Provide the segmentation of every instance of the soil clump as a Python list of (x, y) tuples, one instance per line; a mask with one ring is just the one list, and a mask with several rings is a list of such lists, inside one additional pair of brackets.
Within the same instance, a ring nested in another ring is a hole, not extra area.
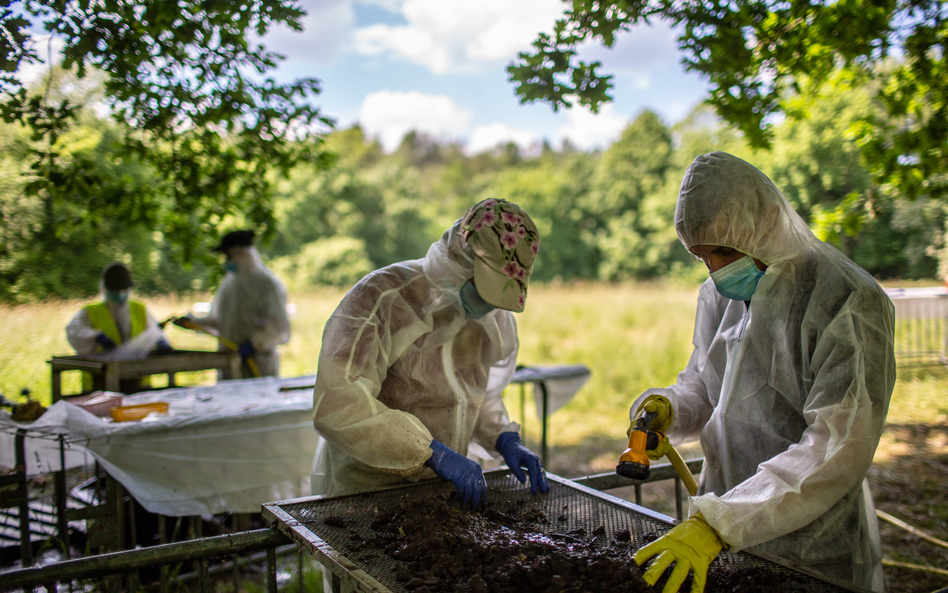
[[(375, 535), (366, 539), (349, 530), (350, 542), (359, 559), (369, 562), (374, 554), (382, 554), (401, 563), (394, 576), (405, 589), (414, 593), (451, 593), (601, 591), (613, 593), (653, 593), (662, 589), (664, 578), (653, 588), (642, 579), (643, 570), (632, 560), (637, 544), (626, 529), (608, 539), (605, 527), (600, 525), (587, 532), (583, 527), (561, 532), (556, 528), (568, 510), (553, 519), (524, 499), (483, 504), (476, 512), (462, 507), (453, 494), (408, 500), (378, 514), (371, 525)], [(706, 589), (707, 593), (782, 592), (782, 577), (766, 568), (740, 569), (711, 566)], [(342, 529), (345, 523), (334, 517), (324, 523)], [(646, 534), (645, 541), (655, 540), (658, 535)], [(681, 591), (690, 590), (690, 578)]]

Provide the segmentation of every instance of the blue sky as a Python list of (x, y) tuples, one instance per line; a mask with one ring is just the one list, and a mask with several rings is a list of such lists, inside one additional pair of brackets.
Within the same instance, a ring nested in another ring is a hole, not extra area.
[[(581, 59), (602, 61), (601, 72), (614, 75), (613, 103), (604, 106), (597, 115), (578, 107), (554, 113), (547, 103), (520, 104), (505, 69), (520, 51), (528, 50), (540, 31), (549, 31), (568, 5), (561, 0), (298, 0), (307, 13), (300, 34), (283, 27), (272, 30), (261, 40), (271, 49), (287, 56), (275, 73), (282, 80), (313, 76), (322, 82), (323, 92), (315, 101), (342, 129), (359, 122), (368, 135), (379, 139), (387, 151), (395, 149), (405, 133), (415, 128), (442, 140), (461, 141), (472, 154), (512, 141), (527, 149), (545, 140), (558, 148), (566, 138), (583, 150), (607, 146), (637, 114), (646, 108), (656, 111), (669, 124), (674, 124), (706, 97), (708, 84), (696, 74), (684, 72), (672, 29), (660, 22), (621, 34), (611, 51), (593, 43), (579, 49)], [(45, 58), (48, 36), (37, 34), (34, 38), (39, 56)], [(25, 80), (37, 77), (44, 65), (34, 63), (21, 73)]]
[(525, 147), (545, 139), (558, 147), (564, 138), (585, 149), (608, 145), (644, 107), (658, 112), (669, 125), (678, 121), (706, 96), (707, 84), (696, 73), (684, 73), (672, 31), (661, 22), (651, 27), (642, 26), (621, 36), (612, 51), (596, 45), (581, 48), (580, 57), (602, 61), (602, 71), (615, 75), (614, 103), (594, 115), (578, 107), (555, 114), (547, 104), (520, 105), (505, 69), (518, 53), (527, 49), (540, 31), (549, 31), (567, 5), (557, 0), (301, 0), (308, 13), (302, 34), (283, 29), (273, 31), (262, 40), (269, 47), (287, 56), (277, 72), (278, 78), (316, 77), (322, 81), (323, 92), (318, 101), (325, 114), (335, 118), (340, 129), (359, 122), (368, 135), (379, 138), (386, 149), (393, 149), (409, 129), (419, 129), (439, 138), (464, 142), (471, 153), (491, 148), (500, 142), (513, 141)]

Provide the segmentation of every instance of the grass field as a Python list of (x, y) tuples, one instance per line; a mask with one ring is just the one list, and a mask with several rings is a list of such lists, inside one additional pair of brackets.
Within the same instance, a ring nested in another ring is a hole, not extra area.
[[(567, 406), (549, 418), (550, 471), (568, 477), (612, 471), (619, 453), (624, 449), (629, 405), (645, 388), (670, 385), (689, 358), (697, 288), (658, 283), (652, 284), (533, 286), (527, 310), (517, 317), (521, 342), (519, 362), (527, 365), (586, 364), (592, 371), (591, 380)], [(948, 500), (943, 488), (948, 478), (948, 372), (940, 367), (901, 369), (888, 413), (888, 428), (878, 450), (871, 478), (878, 507), (942, 539), (948, 539)], [(49, 401), (49, 356), (71, 353), (63, 329), (73, 314), (85, 303), (76, 301), (0, 308), (0, 391), (13, 400), (27, 386), (38, 400)], [(338, 290), (292, 294), (290, 300), (296, 306), (292, 339), (282, 350), (282, 376), (314, 375), (323, 325), (343, 294)], [(883, 525), (885, 555), (893, 560), (948, 569), (942, 549), (917, 541), (903, 531)], [(948, 585), (948, 577), (916, 570), (886, 568), (890, 591), (931, 591)], [(512, 419), (525, 422), (529, 446), (537, 445), (539, 424), (528, 392), (526, 418), (520, 418), (520, 390), (512, 387), (505, 395)], [(157, 319), (185, 313), (194, 302), (208, 300), (208, 294), (185, 297), (144, 299)], [(215, 349), (213, 339), (170, 326), (167, 335), (176, 348)], [(652, 488), (645, 502), (661, 511), (670, 513), (668, 486)], [(64, 375), (64, 392), (79, 390), (78, 373)], [(214, 382), (214, 374), (207, 372), (180, 378), (194, 382)], [(684, 457), (701, 456), (700, 446), (690, 445), (682, 448)]]

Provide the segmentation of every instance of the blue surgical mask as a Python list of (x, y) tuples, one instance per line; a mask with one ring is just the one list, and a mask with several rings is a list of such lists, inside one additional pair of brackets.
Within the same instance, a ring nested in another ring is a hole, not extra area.
[(237, 273), (238, 267), (237, 262), (230, 260), (224, 262), (223, 266), (226, 272)]
[(716, 289), (722, 296), (730, 299), (744, 301), (750, 301), (764, 272), (759, 269), (751, 256), (746, 256), (710, 274)]
[(106, 298), (110, 301), (118, 305), (121, 305), (128, 301), (129, 295), (129, 290), (115, 291), (110, 291), (106, 290)]
[(475, 320), (480, 319), (492, 311), (496, 309), (496, 307), (487, 302), (480, 296), (472, 282), (469, 279), (461, 288), (459, 292), (460, 300), (465, 313), (466, 318)]

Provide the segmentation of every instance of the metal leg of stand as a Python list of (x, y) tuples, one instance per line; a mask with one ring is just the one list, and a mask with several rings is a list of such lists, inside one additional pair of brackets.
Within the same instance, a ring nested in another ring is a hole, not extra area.
[(542, 398), (542, 427), (541, 450), (541, 460), (544, 466), (548, 468), (548, 444), (547, 435), (548, 413), (548, 390), (545, 382), (539, 382)]
[(31, 537), (29, 526), (29, 505), (26, 472), (25, 437), (27, 432), (21, 429), (16, 431), (15, 440), (15, 455), (16, 471), (21, 474), (22, 478), (16, 486), (17, 494), (21, 543), (21, 561), (23, 566), (27, 567), (33, 565)]
[(67, 492), (65, 458), (65, 435), (59, 435), (60, 460), (61, 464), (60, 469), (56, 474), (55, 485), (55, 490), (57, 513), (58, 534), (65, 559), (70, 559), (70, 551), (68, 521), (67, 516)]
[(682, 484), (680, 478), (676, 476), (674, 479), (675, 492), (675, 496), (676, 516), (679, 521), (683, 520), (682, 495)]

